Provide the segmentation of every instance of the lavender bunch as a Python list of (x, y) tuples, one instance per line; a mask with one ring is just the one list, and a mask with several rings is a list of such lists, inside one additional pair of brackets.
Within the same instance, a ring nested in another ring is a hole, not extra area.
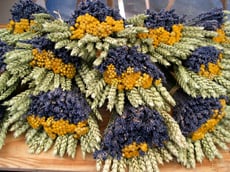
[(61, 120), (59, 119), (67, 120), (71, 123), (75, 124), (79, 122), (87, 119), (91, 110), (87, 102), (82, 94), (77, 90), (67, 91), (63, 91), (62, 89), (58, 88), (53, 91), (46, 92), (42, 92), (36, 96), (32, 95), (30, 98), (31, 98), (31, 102), (30, 107), (26, 115), (30, 115), (33, 114), (40, 117), (46, 117), (44, 118), (53, 117), (55, 121), (56, 120)]
[(27, 43), (32, 45), (32, 47), (37, 48), (40, 50), (46, 49), (47, 50), (53, 50), (54, 48), (54, 43), (48, 39), (44, 36), (40, 37), (36, 37), (32, 39), (24, 41), (22, 42)]
[(87, 13), (93, 16), (99, 20), (100, 22), (105, 21), (106, 16), (110, 16), (114, 18), (115, 20), (119, 20), (122, 19), (121, 14), (120, 16), (119, 10), (113, 9), (108, 7), (100, 0), (91, 1), (89, 0), (84, 1), (86, 2), (81, 2), (79, 6), (72, 16), (69, 20), (68, 22), (70, 25), (74, 25), (75, 23), (76, 18), (79, 16), (84, 15)]
[(150, 107), (154, 108), (159, 111), (163, 110), (170, 111), (170, 106), (175, 105), (175, 102), (167, 90), (163, 85), (165, 81), (165, 76), (157, 66), (151, 61), (149, 56), (145, 54), (138, 51), (136, 47), (119, 46), (119, 47), (109, 49), (107, 57), (103, 59), (101, 63), (93, 70), (85, 65), (80, 69), (79, 68), (79, 73), (85, 85), (85, 88), (82, 87), (82, 83), (79, 83), (83, 89), (87, 88), (86, 93), (86, 97), (90, 96), (94, 99), (91, 108), (101, 107), (104, 103), (107, 98), (108, 100), (107, 108), (111, 111), (115, 107), (117, 112), (121, 115), (123, 111), (125, 102), (125, 98), (127, 97), (129, 101), (134, 107), (138, 107), (140, 105), (146, 105)]
[(212, 63), (216, 64), (220, 54), (221, 53), (220, 50), (219, 50), (213, 46), (203, 46), (205, 47), (200, 47), (194, 50), (192, 54), (185, 60), (183, 62), (183, 66), (187, 67), (188, 69), (194, 71), (194, 72), (198, 72), (200, 71), (200, 67), (203, 63), (205, 66), (206, 67), (208, 67), (208, 63)]
[(224, 16), (223, 9), (221, 8), (214, 8), (209, 11), (199, 14), (198, 16), (192, 19), (186, 23), (188, 25), (204, 27), (205, 30), (215, 31), (216, 30), (221, 27), (221, 26), (224, 22)]
[(173, 10), (167, 11), (163, 9), (159, 12), (153, 11), (152, 10), (148, 10), (146, 11), (146, 15), (148, 16), (144, 21), (144, 26), (148, 28), (148, 29), (152, 28), (151, 29), (162, 27), (166, 29), (168, 31), (172, 31), (172, 26), (175, 24), (180, 24), (184, 22), (185, 20), (185, 16), (180, 16), (175, 13), (175, 10)]
[(118, 48), (113, 48), (109, 50), (107, 58), (96, 68), (102, 73), (106, 70), (108, 65), (112, 64), (115, 66), (117, 75), (120, 75), (127, 70), (128, 67), (133, 67), (135, 72), (140, 72), (149, 74), (152, 78), (156, 79), (156, 80), (161, 78), (164, 82), (165, 81), (165, 77), (163, 73), (158, 69), (156, 65), (152, 63), (149, 56), (143, 53), (139, 52), (138, 53), (137, 47), (130, 47), (132, 48), (124, 47), (116, 47)]
[(174, 118), (178, 123), (180, 127), (182, 132), (185, 136), (189, 136), (195, 131), (203, 124), (212, 117), (213, 113), (214, 113), (213, 110), (219, 110), (219, 112), (222, 108), (222, 106), (219, 100), (220, 98), (223, 99), (227, 99), (226, 97), (222, 96), (219, 98), (203, 98), (201, 97), (193, 98), (185, 93), (181, 90), (178, 90), (174, 95), (173, 97), (177, 103), (175, 107), (173, 107), (173, 116)]
[(36, 4), (31, 0), (20, 0), (19, 2), (14, 4), (11, 9), (10, 11), (12, 16), (12, 19), (17, 22), (19, 22), (21, 18), (32, 20), (30, 19), (34, 19), (34, 16), (33, 18), (32, 14), (41, 13), (48, 13), (45, 9), (40, 6)]
[[(105, 160), (108, 156), (112, 156), (114, 158), (119, 159), (123, 156), (122, 154), (122, 150), (124, 147), (133, 143), (141, 144), (142, 143), (147, 143), (148, 147), (152, 148), (154, 146), (158, 146), (162, 147), (165, 141), (170, 140), (167, 132), (167, 128), (161, 115), (156, 111), (149, 108), (145, 106), (141, 106), (137, 108), (135, 108), (130, 105), (126, 105), (122, 116), (116, 116), (116, 117), (106, 130), (101, 146), (101, 149), (94, 153), (94, 157), (97, 159), (101, 159)], [(139, 151), (140, 155), (142, 155), (145, 153), (143, 151)]]
[(4, 62), (4, 57), (5, 53), (10, 51), (14, 48), (8, 45), (4, 42), (0, 40), (0, 74), (4, 72), (6, 68), (6, 64)]
[(40, 50), (43, 50), (52, 51), (56, 57), (62, 59), (65, 64), (69, 63), (74, 64), (75, 64), (75, 67), (78, 68), (80, 67), (81, 59), (76, 56), (71, 56), (71, 51), (63, 47), (64, 48), (55, 49), (55, 43), (50, 40), (45, 37), (47, 36), (43, 36), (41, 37), (37, 37), (30, 40), (24, 41), (24, 42), (33, 45), (31, 46)]

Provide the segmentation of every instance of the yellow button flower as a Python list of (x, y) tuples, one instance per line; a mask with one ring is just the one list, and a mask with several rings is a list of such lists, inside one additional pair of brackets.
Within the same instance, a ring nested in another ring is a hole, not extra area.
[(136, 157), (139, 156), (139, 152), (140, 150), (144, 152), (147, 152), (148, 148), (148, 145), (146, 143), (142, 143), (138, 144), (135, 142), (131, 143), (133, 144), (127, 145), (122, 149), (122, 153), (123, 157), (128, 158)]
[(75, 25), (70, 27), (70, 30), (72, 34), (70, 38), (71, 39), (81, 39), (86, 33), (103, 38), (108, 36), (115, 32), (118, 32), (124, 29), (124, 25), (123, 20), (114, 20), (111, 16), (107, 16), (104, 22), (101, 22), (96, 18), (87, 13), (87, 14), (79, 16), (76, 20), (76, 21)]
[(219, 34), (217, 36), (213, 38), (213, 41), (217, 43), (226, 43), (226, 44), (230, 43), (230, 39), (226, 36), (224, 29), (223, 25), (219, 30), (218, 28), (216, 32)]
[(13, 34), (20, 34), (31, 30), (31, 26), (34, 26), (35, 24), (36, 23), (32, 20), (24, 19), (20, 19), (20, 21), (19, 22), (15, 22), (12, 20), (11, 19), (8, 25), (7, 24), (7, 29), (13, 32)]
[(87, 121), (82, 121), (76, 124), (70, 124), (69, 121), (61, 119), (56, 121), (52, 118), (54, 117), (50, 117), (47, 119), (45, 119), (45, 117), (40, 118), (39, 116), (31, 115), (30, 114), (27, 118), (28, 123), (35, 129), (37, 129), (41, 126), (43, 126), (44, 129), (49, 136), (50, 138), (54, 139), (58, 136), (56, 135), (62, 136), (68, 134), (74, 134), (75, 139), (76, 138), (79, 138), (84, 135), (88, 133), (89, 130)]
[(177, 42), (179, 42), (182, 36), (182, 33), (183, 25), (179, 24), (177, 25), (173, 25), (172, 30), (172, 32), (169, 32), (162, 27), (161, 27), (154, 29), (149, 29), (149, 32), (147, 33), (142, 33), (138, 34), (138, 37), (142, 39), (151, 38), (153, 42), (154, 47), (156, 47), (161, 43), (167, 44), (168, 45), (172, 45), (176, 43)]
[[(136, 87), (150, 88), (152, 85), (153, 79), (149, 74), (138, 72), (134, 72), (134, 68), (130, 67), (128, 67), (126, 71), (121, 74), (123, 75), (119, 76), (117, 75), (115, 67), (113, 64), (111, 64), (107, 66), (107, 70), (103, 73), (104, 80), (106, 83), (117, 87), (118, 90), (130, 90)], [(157, 79), (155, 84), (159, 84), (161, 83), (161, 79), (158, 80)]]
[(220, 52), (219, 58), (220, 59), (218, 59), (216, 64), (209, 62), (207, 68), (203, 63), (200, 67), (200, 72), (199, 70), (198, 74), (207, 78), (212, 79), (216, 76), (221, 75), (221, 68), (222, 70), (220, 62), (222, 58), (222, 54)]
[(53, 53), (49, 51), (43, 50), (41, 52), (36, 49), (34, 49), (33, 48), (32, 53), (34, 57), (34, 58), (30, 63), (30, 65), (34, 67), (34, 66), (43, 67), (49, 70), (52, 70), (55, 74), (59, 74), (62, 76), (64, 76), (71, 79), (75, 76), (76, 72), (75, 66), (74, 65), (70, 63), (66, 64), (60, 58), (56, 58)]

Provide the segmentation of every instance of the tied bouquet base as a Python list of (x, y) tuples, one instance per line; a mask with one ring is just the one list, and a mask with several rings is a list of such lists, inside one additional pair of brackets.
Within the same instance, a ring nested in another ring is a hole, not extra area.
[[(20, 156), (20, 160), (23, 164), (18, 163), (16, 167), (13, 163), (9, 167), (16, 168), (20, 167), (25, 170), (33, 168), (34, 169), (38, 168), (45, 170), (62, 170), (64, 171), (69, 170), (75, 171), (75, 169), (85, 169), (87, 165), (87, 170), (96, 171), (95, 161), (91, 154), (86, 154), (85, 160), (82, 160), (82, 155), (80, 145), (77, 148), (76, 154), (74, 160), (64, 155), (64, 159), (53, 155), (53, 149), (41, 154), (28, 154), (28, 147), (25, 143), (24, 135), (19, 136), (17, 139), (14, 138), (13, 133), (9, 132), (8, 136), (7, 136), (5, 145), (0, 152), (1, 152), (1, 158), (6, 157), (4, 159), (8, 157), (13, 157), (15, 158)], [(219, 158), (215, 158), (214, 160), (210, 161), (206, 158), (202, 159), (202, 163), (197, 162), (195, 169), (189, 169), (178, 164), (176, 160), (172, 160), (169, 162), (163, 162), (159, 159), (158, 167), (159, 171), (165, 171), (178, 169), (176, 170), (180, 171), (203, 170), (217, 169), (222, 170), (227, 170), (228, 163), (229, 145), (228, 143), (226, 149), (221, 150), (219, 146), (217, 147), (223, 157)], [(101, 112), (104, 122), (100, 124), (100, 128), (104, 128), (107, 122), (108, 118), (108, 111), (102, 110)], [(98, 161), (98, 165), (97, 168), (103, 170), (103, 166), (104, 162)], [(15, 145), (20, 151), (17, 155), (11, 151), (15, 149)], [(4, 164), (12, 162), (11, 160), (4, 160)], [(131, 163), (125, 166), (126, 170), (130, 167)], [(39, 167), (38, 167), (36, 162), (39, 162)], [(119, 165), (118, 167), (120, 168), (123, 166)], [(12, 149), (9, 152), (8, 149)], [(54, 165), (49, 165), (52, 163)], [(111, 167), (110, 170), (111, 172)]]

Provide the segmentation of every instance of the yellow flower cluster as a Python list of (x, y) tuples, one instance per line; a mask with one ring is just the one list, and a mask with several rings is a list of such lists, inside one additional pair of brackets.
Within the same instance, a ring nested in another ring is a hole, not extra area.
[(146, 143), (142, 143), (138, 144), (135, 142), (131, 143), (133, 144), (127, 145), (122, 149), (122, 156), (126, 158), (130, 158), (139, 156), (139, 152), (140, 150), (144, 152), (147, 152), (148, 148), (148, 145)]
[(111, 16), (107, 16), (104, 22), (101, 22), (96, 18), (87, 13), (87, 14), (80, 16), (76, 19), (76, 23), (75, 25), (70, 27), (72, 34), (70, 38), (71, 39), (81, 39), (86, 33), (103, 38), (108, 36), (115, 32), (118, 32), (124, 29), (124, 25), (123, 20), (114, 20)]
[[(119, 76), (117, 75), (115, 67), (113, 64), (111, 64), (107, 66), (107, 70), (103, 73), (104, 81), (108, 84), (116, 86), (118, 90), (130, 90), (134, 88), (135, 87), (140, 87), (147, 88), (151, 87), (153, 79), (149, 74), (138, 72), (134, 72), (134, 68), (130, 67), (128, 67), (126, 71), (121, 74), (123, 75)], [(161, 79), (159, 79), (155, 81), (155, 84), (159, 84), (161, 83)]]
[(209, 62), (208, 65), (207, 69), (206, 67), (203, 63), (200, 67), (200, 70), (198, 74), (207, 78), (212, 79), (216, 76), (219, 75), (221, 75), (221, 68), (222, 70), (220, 63), (220, 62), (222, 58), (222, 54), (220, 54), (216, 64)]
[(192, 140), (195, 141), (203, 138), (207, 132), (209, 132), (213, 130), (218, 123), (226, 114), (225, 110), (226, 106), (226, 102), (225, 99), (221, 99), (219, 100), (222, 106), (221, 110), (213, 110), (213, 116), (205, 123), (201, 125), (201, 127), (192, 134)]
[(87, 133), (89, 130), (87, 121), (83, 121), (76, 124), (70, 124), (69, 121), (61, 119), (57, 121), (54, 120), (53, 117), (49, 117), (48, 119), (45, 119), (45, 117), (40, 118), (39, 116), (31, 115), (27, 117), (28, 122), (31, 126), (32, 128), (37, 129), (41, 126), (43, 126), (44, 129), (49, 136), (50, 138), (55, 139), (57, 135), (62, 136), (64, 135), (73, 133), (75, 138), (79, 138)]
[(142, 33), (138, 34), (138, 37), (144, 39), (151, 38), (153, 42), (154, 47), (156, 47), (161, 43), (167, 44), (168, 45), (172, 45), (176, 43), (177, 42), (179, 42), (182, 36), (182, 33), (183, 25), (179, 24), (177, 25), (173, 25), (172, 30), (172, 32), (168, 32), (168, 31), (163, 28), (165, 27), (161, 27), (154, 29), (149, 29), (149, 32), (147, 33)]
[(8, 25), (7, 24), (7, 29), (11, 31), (15, 34), (18, 34), (26, 32), (31, 30), (31, 26), (35, 25), (35, 22), (32, 20), (24, 19), (20, 19), (20, 21), (18, 22), (16, 22), (12, 20), (11, 19)]
[(48, 51), (44, 50), (40, 51), (36, 49), (33, 49), (32, 53), (34, 57), (34, 58), (30, 63), (30, 65), (34, 67), (34, 66), (43, 67), (49, 70), (52, 70), (55, 74), (59, 74), (62, 76), (66, 76), (66, 77), (71, 79), (75, 76), (76, 72), (75, 66), (72, 64), (66, 64), (61, 61), (63, 60), (59, 58), (55, 58), (54, 54), (50, 51)]
[(213, 41), (217, 43), (226, 43), (226, 44), (230, 43), (230, 39), (226, 36), (223, 25), (222, 28), (218, 29), (217, 30), (218, 35), (217, 36), (213, 38)]

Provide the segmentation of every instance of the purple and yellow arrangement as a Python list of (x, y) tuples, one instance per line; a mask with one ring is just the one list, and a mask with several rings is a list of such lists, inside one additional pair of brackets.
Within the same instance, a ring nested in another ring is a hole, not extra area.
[[(11, 8), (12, 17), (6, 28), (0, 31), (0, 149), (4, 144), (8, 131), (13, 131), (15, 138), (25, 133), (26, 143), (31, 153), (39, 153), (53, 148), (54, 154), (62, 157), (66, 154), (74, 159), (79, 142), (84, 158), (87, 153), (92, 153), (96, 161), (96, 170), (111, 171), (159, 171), (158, 165), (176, 159), (178, 163), (189, 168), (195, 168), (197, 162), (201, 162), (205, 157), (210, 160), (221, 157), (218, 148), (229, 150), (230, 136), (230, 121), (228, 101), (230, 86), (230, 61), (229, 40), (230, 26), (225, 14), (222, 9), (213, 9), (189, 20), (184, 16), (180, 16), (173, 10), (167, 11), (163, 10), (159, 12), (148, 10), (143, 14), (124, 19), (120, 16), (119, 11), (108, 7), (99, 0), (81, 2), (70, 19), (64, 22), (59, 14), (57, 19), (47, 13), (45, 9), (35, 4), (30, 0), (21, 0)], [(98, 122), (106, 116), (100, 114), (99, 108), (106, 108), (110, 111), (107, 115), (110, 120), (105, 130), (101, 133)]]

